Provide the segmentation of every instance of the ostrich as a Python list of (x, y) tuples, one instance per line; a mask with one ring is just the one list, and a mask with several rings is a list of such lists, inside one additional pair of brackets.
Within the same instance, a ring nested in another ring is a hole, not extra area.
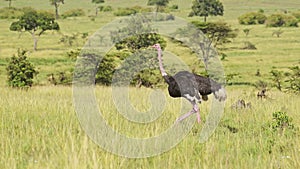
[(162, 51), (159, 43), (152, 46), (152, 47), (157, 49), (158, 54), (158, 58), (160, 71), (164, 79), (168, 86), (169, 95), (174, 98), (178, 97), (182, 97), (188, 100), (193, 106), (191, 110), (187, 113), (179, 117), (175, 122), (180, 122), (194, 113), (198, 114), (197, 115), (197, 120), (199, 124), (201, 121), (199, 109), (197, 103), (201, 103), (201, 100), (207, 101), (209, 94), (213, 93), (216, 99), (220, 101), (225, 101), (226, 97), (226, 91), (222, 85), (209, 78), (205, 77), (186, 71), (180, 71), (173, 76), (168, 75), (163, 67), (162, 60)]

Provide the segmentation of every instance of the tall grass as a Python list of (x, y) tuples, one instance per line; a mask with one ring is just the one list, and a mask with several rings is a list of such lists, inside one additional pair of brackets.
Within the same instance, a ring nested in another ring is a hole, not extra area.
[[(9, 27), (13, 20), (0, 20), (0, 121), (0, 168), (8, 169), (21, 168), (106, 168), (227, 168), (300, 168), (300, 141), (299, 130), (294, 134), (288, 131), (283, 135), (271, 132), (268, 126), (272, 119), (272, 113), (276, 111), (285, 111), (293, 119), (293, 123), (296, 127), (300, 128), (300, 101), (300, 97), (271, 90), (266, 93), (272, 99), (260, 100), (256, 99), (257, 90), (249, 86), (228, 86), (228, 98), (226, 103), (225, 112), (214, 134), (203, 144), (199, 144), (199, 135), (210, 109), (210, 101), (200, 105), (201, 115), (204, 123), (194, 125), (190, 133), (174, 148), (158, 156), (141, 159), (130, 159), (112, 154), (107, 152), (92, 141), (81, 128), (73, 107), (71, 86), (50, 86), (46, 78), (47, 74), (71, 70), (74, 62), (65, 57), (65, 53), (70, 50), (82, 46), (79, 44), (71, 47), (58, 43), (61, 34), (83, 33), (87, 32), (91, 35), (102, 26), (111, 21), (114, 17), (112, 13), (101, 13), (93, 20), (88, 16), (94, 13), (94, 4), (79, 0), (68, 1), (59, 8), (61, 13), (71, 9), (82, 8), (88, 13), (86, 17), (71, 18), (58, 20), (61, 28), (60, 33), (54, 32), (48, 32), (40, 37), (38, 46), (39, 50), (35, 52), (31, 51), (29, 58), (38, 69), (40, 73), (37, 78), (37, 82), (46, 86), (36, 86), (27, 91), (8, 88), (6, 84), (6, 74), (5, 67), (8, 59), (20, 48), (32, 49), (32, 39), (28, 33), (23, 33), (19, 39), (18, 33), (9, 31)], [(239, 36), (230, 44), (225, 46), (228, 57), (223, 62), (226, 74), (238, 73), (242, 76), (233, 80), (233, 82), (249, 82), (253, 83), (259, 80), (269, 80), (271, 68), (284, 69), (299, 63), (299, 56), (300, 50), (298, 38), (300, 34), (299, 28), (283, 28), (284, 32), (280, 38), (272, 37), (272, 32), (278, 28), (267, 28), (263, 26), (244, 26), (238, 25), (237, 17), (244, 13), (261, 9), (265, 10), (266, 14), (280, 12), (283, 8), (290, 11), (297, 10), (300, 5), (298, 0), (277, 1), (269, 0), (259, 1), (224, 0), (225, 12), (225, 17), (209, 17), (207, 21), (217, 21), (222, 20), (230, 23), (233, 27), (239, 29)], [(118, 132), (134, 137), (146, 138), (158, 135), (167, 129), (176, 119), (180, 115), (178, 110), (181, 105), (191, 106), (184, 100), (170, 98), (164, 89), (166, 104), (162, 116), (152, 123), (146, 124), (132, 123), (121, 116), (113, 103), (111, 88), (97, 86), (95, 90), (99, 107), (109, 125)], [(129, 98), (133, 107), (140, 111), (147, 111), (151, 106), (149, 99), (153, 89), (142, 89), (130, 88)], [(177, 55), (184, 61), (189, 64), (193, 63), (195, 59), (192, 53), (185, 48), (171, 44), (165, 49)], [(203, 20), (199, 17), (187, 18), (191, 5), (191, 1), (172, 0), (170, 4), (179, 4), (179, 10), (171, 13), (189, 20)], [(13, 2), (14, 7), (32, 6), (37, 9), (54, 10), (50, 3), (38, 3), (34, 0), (18, 0)], [(136, 5), (145, 6), (148, 1), (132, 0), (128, 1), (116, 0), (107, 0), (104, 5), (111, 5), (115, 10), (119, 7), (128, 7)], [(232, 109), (231, 105), (239, 99), (243, 99), (252, 103), (252, 109)], [(249, 41), (256, 46), (258, 50), (244, 50), (240, 49), (244, 41)], [(247, 37), (241, 31), (246, 28), (251, 28), (250, 33)], [(259, 68), (262, 77), (253, 76)], [(0, 1), (0, 6), (7, 6), (6, 1)]]
[[(199, 134), (209, 110), (210, 102), (205, 102), (200, 106), (203, 123), (194, 125), (190, 133), (173, 149), (158, 156), (142, 159), (129, 159), (108, 153), (88, 138), (80, 126), (72, 105), (72, 91), (70, 87), (36, 87), (28, 91), (0, 88), (1, 95), (6, 99), (1, 99), (0, 104), (1, 130), (0, 135), (1, 139), (0, 146), (0, 168), (278, 168), (299, 168), (300, 136), (298, 131), (293, 135), (271, 134), (267, 126), (272, 119), (272, 112), (281, 110), (285, 111), (294, 119), (293, 124), (299, 128), (299, 114), (300, 108), (299, 104), (300, 98), (296, 96), (270, 91), (269, 96), (273, 99), (261, 100), (256, 99), (254, 91), (246, 89), (229, 88), (227, 101), (223, 117), (214, 134), (203, 144), (199, 144)], [(110, 87), (96, 87), (96, 96), (102, 113), (108, 124), (119, 132), (132, 137), (144, 138), (158, 135), (171, 125), (179, 115), (178, 107), (181, 103), (181, 99), (174, 99), (166, 97), (167, 103), (162, 115), (158, 120), (149, 124), (133, 124), (122, 117), (114, 106), (112, 98), (107, 96), (112, 95)], [(130, 88), (131, 102), (136, 109), (146, 110), (150, 103), (148, 97), (152, 90), (143, 88), (139, 89)], [(231, 104), (241, 98), (252, 103), (252, 109), (231, 109)], [(274, 140), (274, 145), (270, 143)], [(182, 100), (184, 104), (188, 103)]]

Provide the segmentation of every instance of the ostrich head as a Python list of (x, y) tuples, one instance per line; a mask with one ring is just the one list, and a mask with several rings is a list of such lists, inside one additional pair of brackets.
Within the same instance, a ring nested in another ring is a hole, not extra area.
[(158, 49), (156, 50), (161, 50), (160, 44), (156, 44), (151, 47)]

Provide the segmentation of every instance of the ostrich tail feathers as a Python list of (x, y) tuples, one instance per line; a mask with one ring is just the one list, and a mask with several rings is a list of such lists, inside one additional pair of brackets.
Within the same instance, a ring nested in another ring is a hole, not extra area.
[(215, 91), (214, 94), (215, 98), (220, 101), (225, 101), (227, 97), (226, 92), (224, 87), (221, 87), (221, 88)]

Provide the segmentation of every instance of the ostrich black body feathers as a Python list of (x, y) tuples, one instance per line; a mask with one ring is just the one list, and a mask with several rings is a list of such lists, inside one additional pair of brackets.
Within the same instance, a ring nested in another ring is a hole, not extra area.
[[(192, 102), (197, 101), (195, 102), (199, 102), (202, 100), (206, 101), (208, 99), (206, 95), (217, 92), (218, 90), (222, 90), (222, 86), (220, 84), (209, 78), (205, 77), (186, 71), (181, 71), (172, 76), (167, 75), (163, 76), (163, 77), (168, 85), (168, 90), (171, 97), (183, 97), (187, 99)], [(223, 98), (215, 97), (220, 100), (221, 98), (221, 100), (225, 99)]]

